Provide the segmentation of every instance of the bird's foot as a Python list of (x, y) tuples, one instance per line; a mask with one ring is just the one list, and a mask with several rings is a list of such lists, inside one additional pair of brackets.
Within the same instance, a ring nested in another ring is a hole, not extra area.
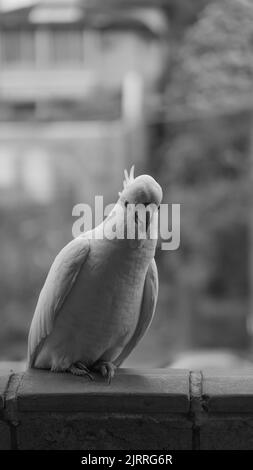
[(90, 380), (94, 380), (94, 378), (89, 369), (81, 362), (77, 362), (74, 364), (72, 364), (68, 370), (68, 371), (74, 375), (85, 377), (89, 377)]
[(108, 384), (110, 384), (113, 377), (114, 377), (115, 373), (116, 367), (112, 362), (102, 361), (100, 362), (98, 362), (93, 368), (94, 371), (101, 373), (102, 376), (107, 379)]

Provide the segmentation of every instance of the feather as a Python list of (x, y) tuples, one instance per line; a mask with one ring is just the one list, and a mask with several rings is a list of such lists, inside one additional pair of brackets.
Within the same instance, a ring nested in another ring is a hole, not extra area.
[[(124, 171), (124, 177), (125, 179), (123, 181), (123, 191), (130, 185), (132, 184), (135, 178), (134, 177), (134, 165), (133, 165), (130, 170), (129, 175), (126, 169)], [(122, 192), (118, 192), (119, 196), (123, 195), (122, 194)]]
[(82, 266), (86, 261), (89, 251), (89, 240), (82, 237), (73, 240), (67, 245), (63, 249), (56, 258), (50, 270), (43, 288), (40, 295), (29, 333), (28, 362), (29, 367), (33, 366), (37, 354), (45, 339), (53, 330), (55, 320), (63, 305), (68, 295), (70, 294)]
[(157, 301), (158, 293), (158, 274), (155, 260), (152, 259), (147, 272), (144, 286), (142, 304), (138, 323), (135, 331), (132, 337), (121, 353), (113, 362), (118, 367), (129, 355), (147, 331), (152, 321), (155, 311)]

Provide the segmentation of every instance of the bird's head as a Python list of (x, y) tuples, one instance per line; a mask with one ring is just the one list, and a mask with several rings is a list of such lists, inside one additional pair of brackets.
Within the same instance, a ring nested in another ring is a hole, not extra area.
[(123, 183), (124, 188), (122, 192), (119, 193), (120, 199), (125, 205), (130, 204), (136, 204), (134, 205), (142, 204), (146, 206), (150, 204), (154, 204), (157, 208), (159, 207), (162, 199), (162, 190), (159, 184), (155, 180), (154, 178), (149, 175), (141, 175), (135, 178), (134, 177), (134, 166), (132, 166), (129, 175), (125, 169), (125, 179)]
[(124, 224), (128, 223), (128, 230), (130, 224), (130, 233), (132, 228), (135, 234), (135, 238), (137, 241), (141, 237), (140, 233), (146, 232), (147, 236), (150, 235), (152, 225), (157, 224), (158, 211), (162, 200), (162, 190), (159, 184), (155, 180), (154, 178), (148, 175), (141, 175), (135, 178), (134, 175), (134, 167), (132, 167), (129, 174), (125, 171), (125, 179), (123, 183), (123, 190), (119, 194), (119, 200), (118, 202), (124, 210)]

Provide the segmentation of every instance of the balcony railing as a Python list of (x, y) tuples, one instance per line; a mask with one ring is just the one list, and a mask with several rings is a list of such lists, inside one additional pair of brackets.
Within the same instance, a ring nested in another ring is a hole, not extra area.
[(164, 369), (149, 370), (119, 369), (111, 384), (107, 385), (102, 378), (97, 377), (94, 382), (65, 373), (52, 373), (44, 371), (31, 371), (23, 373), (4, 372), (0, 367), (0, 449), (36, 449), (125, 450), (129, 450), (230, 449), (251, 449), (253, 444), (253, 371), (236, 371), (227, 373)]

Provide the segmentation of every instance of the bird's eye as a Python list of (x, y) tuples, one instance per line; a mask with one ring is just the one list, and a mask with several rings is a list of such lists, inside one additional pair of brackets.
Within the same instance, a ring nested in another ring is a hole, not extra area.
[(127, 209), (128, 203), (127, 199), (124, 204)]

